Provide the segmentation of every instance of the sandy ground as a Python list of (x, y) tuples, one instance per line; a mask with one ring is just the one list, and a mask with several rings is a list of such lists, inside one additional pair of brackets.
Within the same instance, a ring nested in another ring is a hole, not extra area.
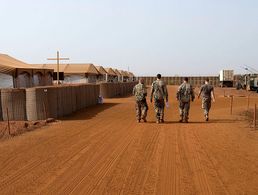
[[(202, 113), (200, 99), (191, 104), (190, 123), (186, 124), (181, 124), (177, 122), (179, 118), (177, 104), (175, 100), (175, 87), (169, 87), (170, 107), (166, 111), (166, 124), (155, 124), (153, 106), (150, 105), (148, 123), (136, 124), (133, 97), (105, 100), (105, 104), (89, 108), (70, 117), (64, 118), (61, 122), (0, 142), (0, 194), (120, 194), (155, 194), (162, 195), (183, 194), (187, 195), (202, 194), (206, 195), (211, 194), (258, 194), (258, 131), (251, 130), (250, 125), (240, 113), (246, 109), (247, 101), (246, 97), (240, 97), (246, 93), (227, 89), (225, 93), (234, 93), (239, 96), (234, 98), (233, 116), (229, 114), (230, 98), (223, 98), (224, 90), (217, 89), (218, 97), (212, 108), (209, 122), (204, 122)], [(250, 101), (250, 108), (258, 101), (258, 94), (252, 94)]]

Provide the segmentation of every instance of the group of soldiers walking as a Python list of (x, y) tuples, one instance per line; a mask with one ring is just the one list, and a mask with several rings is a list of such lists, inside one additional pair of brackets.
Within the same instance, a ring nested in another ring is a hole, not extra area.
[[(150, 102), (154, 101), (154, 108), (156, 116), (156, 123), (164, 123), (164, 112), (165, 104), (168, 108), (168, 93), (166, 85), (161, 79), (161, 74), (157, 74), (157, 79), (153, 82), (151, 87)], [(179, 110), (180, 118), (179, 122), (183, 122), (188, 123), (189, 118), (190, 102), (195, 100), (195, 94), (192, 85), (188, 82), (188, 78), (186, 76), (183, 83), (179, 87), (177, 91), (176, 98), (179, 103)], [(144, 79), (140, 79), (138, 84), (133, 88), (133, 95), (135, 96), (136, 104), (136, 113), (137, 123), (142, 121), (147, 122), (146, 118), (148, 109), (147, 99), (147, 89), (144, 83)], [(202, 85), (198, 94), (198, 98), (202, 97), (202, 108), (204, 109), (204, 113), (205, 121), (209, 121), (209, 113), (211, 106), (211, 101), (215, 101), (214, 89), (213, 86), (209, 84), (209, 79), (206, 79), (204, 85)]]

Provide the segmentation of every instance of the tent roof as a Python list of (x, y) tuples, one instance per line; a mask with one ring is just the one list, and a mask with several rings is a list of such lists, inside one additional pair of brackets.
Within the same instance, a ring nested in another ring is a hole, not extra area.
[(129, 75), (125, 72), (127, 71), (120, 70), (118, 71), (122, 74), (121, 75), (125, 77), (129, 77)]
[(131, 77), (135, 77), (135, 76), (132, 72), (126, 71), (130, 78)]
[(113, 69), (117, 76), (122, 76), (122, 75), (117, 69)]
[[(85, 64), (79, 63), (81, 64), (60, 64), (59, 67), (59, 71), (62, 72), (69, 74), (77, 74), (75, 73), (84, 74), (86, 73), (91, 74), (99, 74), (98, 70), (97, 70), (93, 64)], [(37, 65), (34, 66), (37, 66), (45, 68), (50, 68), (54, 69), (55, 72), (57, 72), (57, 65), (55, 64), (41, 64)]]
[(101, 66), (95, 66), (99, 73), (102, 74), (107, 74), (106, 70)]
[(109, 75), (113, 76), (117, 76), (117, 75), (112, 68), (105, 68), (105, 70), (108, 74)]
[(12, 72), (13, 71), (18, 68), (27, 69), (34, 69), (34, 67), (28, 64), (14, 58), (6, 54), (0, 54), (0, 72), (3, 73), (7, 73), (7, 74)]

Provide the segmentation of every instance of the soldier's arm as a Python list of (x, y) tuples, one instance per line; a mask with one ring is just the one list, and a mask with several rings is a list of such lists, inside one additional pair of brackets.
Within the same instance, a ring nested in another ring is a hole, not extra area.
[(195, 98), (195, 94), (193, 89), (191, 85), (190, 87), (192, 99), (193, 102)]
[(179, 98), (180, 94), (181, 86), (179, 86), (179, 87), (176, 94), (176, 99), (179, 100), (180, 96)]
[(213, 87), (211, 93), (213, 101), (215, 102), (215, 96), (214, 89)]
[(203, 89), (203, 87), (201, 87), (198, 94), (198, 99), (199, 99)]
[(136, 87), (134, 85), (133, 91), (133, 95), (135, 95), (135, 89)]
[(152, 84), (151, 88), (150, 101), (152, 102), (154, 90), (153, 83)]
[(144, 87), (144, 95), (146, 98), (147, 94), (147, 89), (145, 85)]

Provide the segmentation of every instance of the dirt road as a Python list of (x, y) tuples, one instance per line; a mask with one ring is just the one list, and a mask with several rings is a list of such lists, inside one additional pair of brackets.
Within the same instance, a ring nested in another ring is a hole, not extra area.
[[(258, 194), (258, 132), (251, 131), (247, 122), (236, 113), (246, 108), (246, 98), (241, 97), (235, 98), (233, 116), (229, 115), (229, 98), (219, 97), (213, 106), (209, 123), (204, 122), (199, 99), (191, 105), (190, 124), (178, 124), (178, 111), (175, 99), (175, 87), (169, 87), (170, 99), (170, 108), (166, 110), (166, 124), (155, 124), (153, 106), (149, 109), (148, 123), (137, 124), (135, 118), (134, 101), (132, 97), (106, 100), (105, 104), (87, 109), (71, 117), (64, 118), (61, 122), (22, 135), (0, 143), (0, 194), (119, 194), (153, 194), (162, 195), (185, 194), (220, 194)], [(258, 102), (258, 96), (251, 98), (250, 105)]]

